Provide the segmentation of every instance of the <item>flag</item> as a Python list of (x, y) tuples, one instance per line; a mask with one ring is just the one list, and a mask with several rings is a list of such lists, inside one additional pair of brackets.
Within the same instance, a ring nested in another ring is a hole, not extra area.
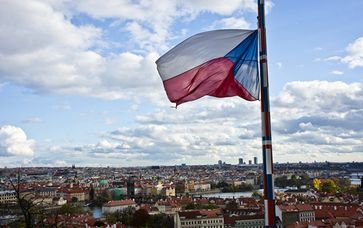
[(226, 97), (237, 96), (250, 101), (259, 100), (259, 87), (258, 65), (257, 52), (258, 34), (257, 30), (226, 29), (210, 31), (197, 34), (187, 39), (170, 50), (156, 61), (158, 71), (162, 79), (165, 90), (170, 101), (178, 105), (185, 102), (192, 101), (207, 95), (217, 97)]

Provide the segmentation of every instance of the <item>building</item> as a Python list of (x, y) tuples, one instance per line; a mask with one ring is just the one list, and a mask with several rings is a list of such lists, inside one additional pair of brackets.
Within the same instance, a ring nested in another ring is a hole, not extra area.
[(315, 212), (313, 207), (309, 204), (296, 204), (294, 205), (277, 205), (276, 208), (276, 216), (279, 217), (282, 222), (283, 227), (287, 226), (287, 225), (299, 222), (308, 222), (315, 221)]
[(60, 206), (61, 206), (67, 203), (67, 200), (63, 199), (63, 197), (54, 197), (53, 200), (53, 204)]
[(175, 196), (176, 194), (175, 190), (175, 186), (173, 185), (165, 184), (167, 185), (163, 185), (163, 187), (160, 193), (161, 193), (162, 196), (167, 196), (167, 197), (171, 196)]
[(295, 205), (299, 212), (299, 222), (308, 222), (315, 221), (315, 212), (313, 208), (310, 204), (297, 204)]
[(257, 165), (258, 163), (258, 161), (257, 157), (254, 157), (254, 164)]
[(127, 182), (127, 194), (129, 198), (134, 198), (135, 194), (135, 183), (134, 178), (133, 176), (129, 176)]
[(312, 207), (314, 208), (316, 219), (322, 220), (325, 219), (335, 218), (344, 219), (350, 219), (359, 214), (361, 210), (359, 204), (355, 203), (333, 203), (335, 202), (327, 203), (321, 202), (317, 202), (315, 203), (311, 203)]
[(219, 160), (218, 163), (218, 167), (221, 168), (222, 168), (223, 165), (222, 160)]
[(16, 197), (16, 193), (15, 191), (11, 191), (7, 190), (9, 191), (0, 191), (0, 204), (15, 203), (17, 201)]
[(56, 197), (57, 193), (57, 188), (45, 187), (43, 188), (37, 189), (36, 191), (36, 195), (38, 195), (44, 197)]
[(248, 228), (252, 227), (257, 228), (264, 228), (264, 214), (255, 214), (253, 215), (226, 215), (224, 216), (225, 228)]
[(239, 158), (238, 163), (239, 165), (243, 165), (243, 158)]
[(212, 228), (210, 227), (217, 228), (223, 228), (224, 226), (224, 218), (220, 210), (218, 209), (214, 209), (216, 210), (201, 210), (185, 211), (177, 213), (176, 223), (175, 227), (180, 228)]
[(250, 165), (252, 165), (252, 160), (249, 160), (248, 163)]
[(211, 185), (210, 183), (202, 182), (195, 182), (194, 185), (194, 190), (195, 192), (210, 191), (211, 189)]
[(73, 198), (77, 198), (77, 201), (85, 201), (85, 195), (86, 195), (84, 190), (80, 188), (68, 188), (70, 189), (65, 189), (61, 190), (60, 195), (62, 197), (69, 202), (71, 202)]
[(103, 205), (102, 208), (102, 213), (113, 213), (117, 211), (121, 211), (126, 209), (130, 207), (132, 208), (136, 208), (137, 206), (137, 204), (132, 200), (116, 200), (114, 201), (110, 201)]

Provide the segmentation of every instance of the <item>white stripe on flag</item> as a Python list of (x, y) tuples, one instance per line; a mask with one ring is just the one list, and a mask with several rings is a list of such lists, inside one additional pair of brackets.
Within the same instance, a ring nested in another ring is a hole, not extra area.
[(246, 38), (255, 31), (253, 30), (247, 30), (230, 29), (226, 30), (215, 30), (194, 35), (176, 46), (158, 59), (156, 62), (159, 73), (163, 81), (171, 78), (185, 72), (210, 60), (217, 58), (223, 57), (228, 53)]

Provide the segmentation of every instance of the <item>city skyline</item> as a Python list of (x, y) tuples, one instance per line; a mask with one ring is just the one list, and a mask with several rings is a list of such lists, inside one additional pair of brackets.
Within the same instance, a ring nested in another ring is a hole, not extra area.
[[(168, 100), (156, 71), (155, 60), (169, 49), (189, 36), (208, 30), (225, 28), (256, 29), (256, 3), (252, 0), (234, 0), (227, 5), (219, 1), (160, 1), (122, 2), (80, 1), (74, 4), (67, 1), (5, 1), (0, 9), (0, 102), (2, 109), (0, 116), (0, 167), (33, 166), (137, 166), (186, 164), (190, 165), (216, 164), (220, 160), (236, 165), (241, 157), (247, 162), (255, 157), (262, 162), (259, 102), (249, 102), (236, 97), (220, 99), (207, 97), (197, 101), (180, 105), (176, 110)], [(319, 2), (307, 1), (298, 4), (290, 2), (268, 1), (267, 31), (271, 93), (271, 109), (274, 162), (363, 162), (363, 146), (363, 77), (363, 32), (360, 28), (360, 10), (363, 6), (363, 2), (355, 1), (347, 3), (340, 1)]]

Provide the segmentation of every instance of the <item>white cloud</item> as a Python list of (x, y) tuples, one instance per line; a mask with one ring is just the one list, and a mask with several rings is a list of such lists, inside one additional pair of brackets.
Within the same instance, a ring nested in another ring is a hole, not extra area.
[(324, 61), (338, 61), (342, 59), (342, 57), (338, 56), (331, 56), (326, 58), (325, 57)]
[[(259, 102), (248, 102), (238, 98), (219, 99), (215, 98), (204, 98), (199, 100), (181, 105), (178, 109), (172, 109), (165, 105), (148, 114), (136, 115), (136, 124), (130, 127), (125, 127), (103, 134), (99, 143), (76, 146), (70, 146), (63, 148), (64, 153), (69, 154), (78, 153), (71, 158), (86, 157), (85, 162), (93, 163), (100, 159), (111, 159), (116, 164), (125, 166), (136, 165), (166, 164), (170, 165), (183, 163), (194, 164), (210, 164), (221, 160), (237, 164), (237, 157), (251, 158), (255, 156), (260, 158), (261, 148), (261, 126)], [(363, 152), (363, 130), (360, 124), (363, 120), (363, 85), (359, 83), (353, 83), (318, 81), (298, 81), (287, 83), (279, 95), (271, 99), (271, 111), (274, 152), (275, 160), (280, 162), (291, 161), (323, 161), (327, 160), (336, 161), (340, 159), (354, 160), (354, 156), (360, 157)]]
[(339, 75), (343, 75), (345, 73), (342, 71), (336, 70), (332, 70), (334, 71), (331, 71), (331, 74)]
[[(169, 46), (169, 41), (183, 33), (172, 34), (171, 28), (176, 20), (184, 20), (195, 17), (204, 12), (210, 12), (227, 17), (219, 21), (220, 26), (232, 26), (245, 27), (249, 25), (242, 16), (236, 17), (232, 16), (233, 12), (241, 16), (245, 11), (256, 12), (256, 2), (252, 0), (234, 0), (226, 4), (219, 1), (179, 1), (159, 0), (135, 2), (110, 0), (106, 2), (94, 0), (88, 1), (83, 0), (74, 2), (46, 0), (12, 1), (8, 0), (3, 3), (0, 12), (0, 77), (0, 81), (18, 84), (31, 89), (35, 93), (52, 93), (90, 96), (108, 99), (134, 99), (134, 95), (138, 94), (157, 101), (161, 95), (162, 87), (156, 71), (155, 61), (159, 56), (158, 52), (165, 51)], [(124, 31), (123, 39), (129, 39), (125, 50), (115, 53), (107, 53), (106, 49), (113, 44), (104, 36), (108, 29)], [(85, 14), (96, 20), (110, 20), (109, 27), (100, 28), (93, 25), (77, 25), (71, 22), (73, 18)], [(136, 51), (133, 43), (137, 45), (141, 52)]]
[(56, 11), (44, 3), (33, 1), (22, 2), (18, 1), (9, 1), (2, 5), (0, 15), (1, 42), (0, 47), (0, 80), (12, 82), (31, 88), (35, 92), (54, 92), (62, 94), (74, 94), (98, 97), (109, 99), (127, 98), (139, 88), (149, 87), (152, 91), (158, 78), (154, 62), (159, 54), (153, 53), (142, 55), (138, 55), (127, 52), (104, 57), (91, 49), (96, 45), (101, 35), (101, 30), (91, 26), (75, 26), (60, 12)]
[(211, 28), (214, 29), (248, 29), (251, 27), (250, 23), (246, 21), (243, 17), (238, 18), (234, 17), (228, 17), (216, 21), (212, 24)]
[(72, 109), (73, 108), (69, 105), (56, 105), (52, 107), (56, 110), (68, 111)]
[(40, 123), (44, 121), (40, 118), (38, 117), (37, 117), (31, 117), (22, 121), (24, 123)]
[(344, 57), (341, 61), (344, 63), (348, 64), (348, 65), (350, 68), (361, 67), (363, 66), (363, 37), (361, 37), (357, 39), (352, 43), (350, 43), (346, 49), (348, 53), (348, 55)]
[(326, 62), (333, 62), (342, 60), (342, 57), (338, 56), (329, 56), (331, 57), (321, 58), (315, 58), (314, 61), (317, 62), (323, 61)]
[(30, 139), (27, 138), (27, 136), (24, 131), (20, 128), (13, 126), (9, 125), (5, 125), (0, 128), (0, 156), (14, 156), (12, 155), (21, 156), (30, 156), (34, 155), (34, 150), (33, 150), (35, 142), (34, 140)]
[(65, 167), (67, 164), (67, 162), (63, 160), (57, 160), (55, 161), (53, 166), (58, 167)]
[(108, 117), (104, 119), (103, 123), (107, 125), (113, 125), (115, 123), (114, 119)]

